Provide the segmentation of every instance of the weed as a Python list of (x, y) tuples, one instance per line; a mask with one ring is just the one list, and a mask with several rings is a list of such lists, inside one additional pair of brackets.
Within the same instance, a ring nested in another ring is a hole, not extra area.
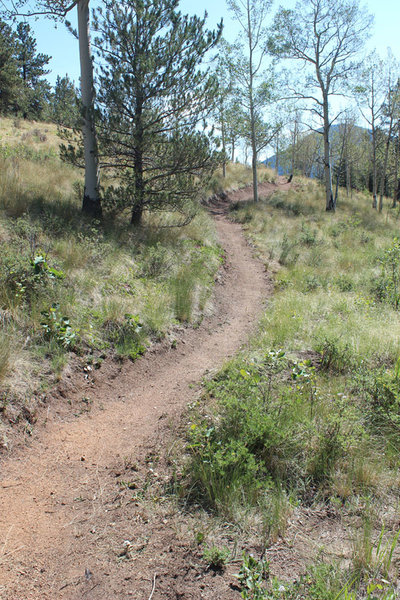
[(138, 315), (126, 313), (122, 320), (108, 320), (106, 324), (108, 339), (114, 343), (118, 355), (121, 359), (125, 357), (134, 360), (139, 356), (144, 353), (145, 349), (143, 344), (142, 325)]
[(332, 372), (341, 373), (345, 372), (354, 366), (355, 358), (350, 346), (347, 342), (343, 342), (340, 338), (332, 336), (325, 336), (316, 346), (316, 350), (320, 353), (321, 357), (320, 365), (323, 370)]
[(317, 244), (318, 243), (317, 236), (317, 231), (311, 229), (303, 220), (301, 227), (299, 238), (300, 243), (307, 246), (313, 246)]
[(244, 600), (267, 600), (267, 591), (265, 585), (266, 580), (269, 574), (269, 563), (264, 559), (258, 560), (250, 554), (243, 553), (243, 562), (237, 577), (241, 587), (241, 595)]
[(47, 338), (54, 338), (63, 348), (72, 350), (76, 347), (77, 339), (77, 331), (71, 327), (69, 319), (66, 317), (61, 315), (58, 304), (54, 304), (47, 310), (42, 312), (43, 320), (41, 324)]
[(207, 547), (203, 551), (203, 559), (207, 565), (207, 569), (211, 569), (217, 571), (223, 570), (227, 562), (230, 555), (230, 550), (226, 547), (220, 548), (216, 546)]
[(367, 576), (375, 579), (380, 576), (387, 580), (389, 577), (389, 571), (392, 564), (394, 551), (397, 546), (400, 530), (390, 539), (385, 542), (385, 528), (383, 525), (377, 539), (373, 542), (372, 535), (372, 522), (368, 514), (364, 518), (361, 533), (355, 538), (354, 543), (352, 561), (352, 567), (357, 578), (362, 579)]
[(295, 252), (295, 249), (297, 245), (297, 240), (290, 240), (286, 234), (284, 234), (283, 238), (280, 244), (281, 248), (278, 260), (281, 265), (292, 265), (296, 263), (299, 257), (299, 253)]
[(184, 265), (179, 271), (172, 283), (172, 287), (174, 296), (174, 307), (175, 317), (181, 322), (190, 322), (192, 316), (194, 297), (195, 279), (194, 279), (190, 268), (188, 265)]

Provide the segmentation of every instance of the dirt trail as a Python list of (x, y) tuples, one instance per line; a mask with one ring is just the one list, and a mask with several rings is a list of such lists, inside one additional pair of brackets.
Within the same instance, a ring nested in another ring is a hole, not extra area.
[[(205, 320), (197, 330), (189, 329), (179, 338), (176, 349), (169, 347), (147, 355), (134, 364), (127, 364), (112, 381), (101, 378), (89, 394), (95, 401), (90, 411), (77, 417), (67, 412), (50, 412), (46, 424), (38, 425), (28, 447), (17, 448), (12, 456), (3, 462), (0, 484), (0, 600), (117, 599), (127, 598), (148, 599), (152, 585), (151, 576), (139, 569), (142, 564), (118, 559), (115, 547), (146, 529), (146, 519), (133, 505), (120, 511), (121, 501), (116, 484), (116, 470), (129, 456), (131, 461), (143, 457), (144, 449), (150, 448), (168, 420), (178, 420), (183, 408), (197, 396), (192, 386), (209, 370), (217, 369), (247, 338), (270, 292), (271, 285), (261, 264), (253, 258), (238, 225), (231, 223), (223, 216), (224, 206), (217, 203), (213, 208), (219, 238), (228, 258), (220, 283), (216, 287), (214, 301), (215, 315)], [(145, 545), (152, 549), (146, 564), (154, 564), (160, 574), (152, 600), (164, 598), (238, 598), (232, 589), (219, 595), (204, 583), (202, 592), (184, 592), (181, 596), (167, 579), (175, 577), (171, 565), (182, 560), (183, 550), (167, 544), (173, 533), (166, 527), (162, 529), (164, 537), (148, 540), (160, 527), (149, 530)], [(231, 200), (247, 199), (252, 190), (248, 190)]]

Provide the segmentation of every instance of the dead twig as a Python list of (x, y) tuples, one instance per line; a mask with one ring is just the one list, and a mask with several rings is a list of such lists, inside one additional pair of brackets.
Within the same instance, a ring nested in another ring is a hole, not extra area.
[(153, 585), (151, 593), (148, 599), (149, 600), (151, 600), (153, 596), (155, 590), (155, 586), (157, 574), (154, 574), (153, 583)]

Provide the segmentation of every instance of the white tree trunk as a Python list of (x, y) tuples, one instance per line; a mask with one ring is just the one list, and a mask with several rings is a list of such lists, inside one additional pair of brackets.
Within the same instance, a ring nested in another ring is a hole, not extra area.
[(82, 211), (93, 216), (101, 216), (101, 206), (99, 194), (99, 173), (98, 154), (94, 120), (94, 95), (93, 66), (90, 41), (89, 10), (89, 0), (79, 0), (77, 4), (78, 20), (79, 49), (80, 53), (81, 83), (81, 90), (82, 112), (83, 121), (82, 126), (84, 148), (85, 168), (85, 184)]
[(323, 111), (324, 123), (323, 127), (324, 149), (324, 168), (325, 180), (326, 202), (326, 211), (335, 211), (335, 201), (333, 197), (332, 188), (331, 160), (330, 153), (330, 141), (329, 136), (330, 132), (329, 111), (329, 102), (327, 94), (324, 94), (323, 103)]

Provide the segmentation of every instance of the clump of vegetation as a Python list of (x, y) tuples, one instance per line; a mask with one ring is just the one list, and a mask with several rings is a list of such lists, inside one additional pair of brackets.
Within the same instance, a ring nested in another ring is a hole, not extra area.
[(225, 566), (230, 555), (230, 550), (226, 547), (220, 548), (216, 546), (208, 547), (208, 546), (204, 548), (203, 555), (203, 559), (206, 563), (208, 568), (218, 571), (222, 570)]
[[(362, 438), (362, 422), (353, 409), (345, 404), (341, 396), (326, 395), (316, 386), (315, 369), (309, 362), (290, 361), (283, 352), (270, 351), (262, 358), (233, 362), (213, 381), (207, 384), (207, 390), (214, 400), (216, 408), (202, 417), (198, 415), (189, 429), (187, 477), (187, 491), (192, 499), (231, 517), (239, 505), (253, 504), (265, 511), (265, 518), (270, 520), (270, 525), (279, 527), (280, 513), (288, 515), (287, 502), (289, 498), (307, 498), (308, 503), (312, 497), (328, 495), (333, 476), (342, 461), (348, 461), (351, 454), (356, 453)], [(268, 517), (272, 511), (273, 519)]]

